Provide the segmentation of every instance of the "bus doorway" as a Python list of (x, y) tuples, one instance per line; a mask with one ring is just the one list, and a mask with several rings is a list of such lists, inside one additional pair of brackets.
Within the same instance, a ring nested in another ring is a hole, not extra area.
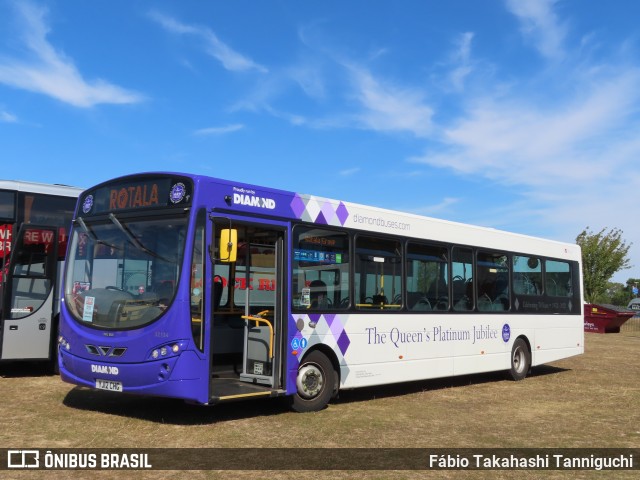
[(283, 393), (282, 343), (284, 319), (283, 297), (284, 245), (284, 230), (262, 225), (230, 225), (228, 220), (216, 224), (217, 259), (214, 267), (212, 289), (213, 306), (211, 336), (211, 369), (212, 375), (211, 392), (212, 402), (258, 396), (275, 396)]
[(56, 303), (58, 296), (55, 286), (59, 284), (57, 280), (58, 236), (58, 227), (23, 225), (15, 239), (15, 245), (8, 268), (4, 270), (3, 306), (0, 319), (0, 360), (11, 360), (52, 359), (55, 350), (52, 346), (57, 335), (54, 314), (57, 309)]

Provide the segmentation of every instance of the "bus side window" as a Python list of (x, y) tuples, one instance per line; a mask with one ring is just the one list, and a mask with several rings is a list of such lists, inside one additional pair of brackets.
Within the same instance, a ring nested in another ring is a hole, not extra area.
[(469, 311), (474, 309), (473, 300), (473, 251), (469, 248), (454, 247), (452, 250), (452, 266), (451, 270), (452, 278), (452, 302), (454, 310), (459, 311)]
[(513, 256), (513, 289), (515, 294), (526, 295), (542, 295), (542, 263), (539, 258), (522, 256)]
[(449, 280), (448, 269), (448, 251), (447, 247), (409, 243), (407, 247), (406, 274), (407, 296), (407, 309), (413, 311), (446, 311), (449, 307), (449, 299), (448, 284)]
[(546, 260), (545, 263), (545, 291), (547, 295), (554, 296), (569, 297), (573, 295), (572, 288), (572, 281), (570, 264), (562, 261)]
[(294, 294), (292, 298), (294, 308), (319, 311), (332, 310), (342, 310), (348, 308), (350, 304), (349, 292), (350, 288), (350, 271), (349, 237), (347, 233), (317, 228), (295, 226), (293, 232), (293, 268), (292, 287)]
[(509, 309), (509, 259), (507, 255), (502, 253), (484, 252), (478, 252), (476, 261), (477, 269), (477, 307), (479, 311), (505, 311)]
[(356, 252), (355, 278), (354, 283), (356, 299), (356, 307), (360, 309), (401, 309), (403, 304), (402, 283), (402, 260), (401, 245), (399, 241), (365, 236), (357, 236), (355, 254)]

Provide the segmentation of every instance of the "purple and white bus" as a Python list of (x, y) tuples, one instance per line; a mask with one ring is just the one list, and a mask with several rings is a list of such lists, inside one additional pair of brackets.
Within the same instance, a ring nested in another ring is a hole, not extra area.
[(504, 370), (516, 381), (526, 377), (529, 367), (584, 353), (581, 281), (581, 252), (577, 245), (542, 239), (203, 176), (172, 173), (150, 173), (117, 178), (84, 191), (79, 199), (67, 256), (59, 345), (62, 380), (78, 385), (118, 392), (178, 398), (202, 404), (261, 397), (287, 396), (296, 412), (322, 409), (339, 390), (448, 376)]

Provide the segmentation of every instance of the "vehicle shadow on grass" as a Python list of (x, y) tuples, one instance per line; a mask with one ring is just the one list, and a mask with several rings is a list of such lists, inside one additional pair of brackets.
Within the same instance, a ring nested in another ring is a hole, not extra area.
[(157, 423), (177, 425), (198, 425), (218, 423), (245, 418), (283, 414), (289, 411), (288, 404), (280, 398), (271, 398), (252, 401), (248, 400), (231, 403), (224, 403), (213, 406), (206, 406), (190, 404), (178, 399), (163, 398), (140, 396), (96, 390), (80, 387), (76, 387), (69, 391), (63, 400), (64, 405), (70, 408), (144, 420)]
[[(198, 425), (218, 423), (254, 417), (260, 417), (285, 414), (291, 411), (285, 398), (275, 398), (225, 403), (211, 407), (188, 404), (180, 400), (139, 396), (75, 387), (67, 393), (63, 401), (65, 406), (75, 409), (144, 420), (157, 423), (179, 425)], [(379, 399), (398, 397), (424, 392), (506, 381), (506, 372), (488, 373), (402, 383), (342, 391), (332, 403), (337, 405), (363, 402)], [(529, 376), (534, 377), (558, 374), (569, 370), (546, 365), (533, 368)]]
[[(506, 372), (499, 371), (486, 373), (464, 375), (460, 376), (393, 384), (381, 386), (342, 391), (336, 403), (348, 403), (395, 397), (445, 389), (459, 388), (471, 385), (478, 385), (506, 381), (511, 381)], [(556, 374), (568, 371), (568, 369), (546, 365), (533, 368), (526, 378), (537, 377)]]
[(33, 377), (39, 377), (54, 376), (53, 369), (50, 363), (45, 361), (8, 361), (0, 363), (0, 377), (6, 378)]

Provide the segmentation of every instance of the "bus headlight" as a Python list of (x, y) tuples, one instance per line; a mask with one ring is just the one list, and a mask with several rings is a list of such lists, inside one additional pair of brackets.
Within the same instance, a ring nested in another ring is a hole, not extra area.
[(67, 351), (71, 350), (71, 346), (67, 341), (61, 334), (58, 338), (58, 341), (59, 349), (63, 349)]
[(150, 353), (148, 358), (155, 360), (161, 358), (166, 358), (176, 356), (186, 349), (189, 343), (187, 340), (180, 340), (170, 343), (166, 344), (155, 347)]

